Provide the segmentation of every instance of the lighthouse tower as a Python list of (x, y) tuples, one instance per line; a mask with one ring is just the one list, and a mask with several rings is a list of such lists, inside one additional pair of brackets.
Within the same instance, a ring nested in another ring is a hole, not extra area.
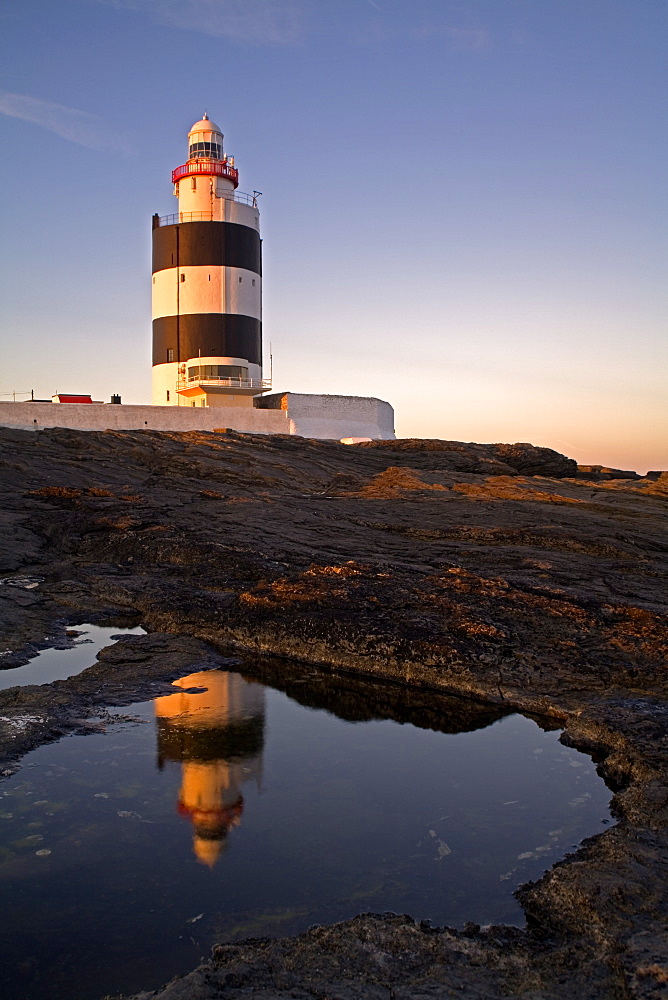
[(233, 157), (224, 154), (222, 130), (205, 115), (189, 130), (187, 162), (171, 172), (175, 195), (178, 199), (178, 213), (165, 217), (153, 216), (152, 314), (153, 318), (153, 405), (202, 406), (253, 406), (253, 397), (269, 390), (271, 383), (262, 379), (261, 275), (261, 244), (259, 232), (259, 215), (255, 197), (238, 193), (238, 174)]

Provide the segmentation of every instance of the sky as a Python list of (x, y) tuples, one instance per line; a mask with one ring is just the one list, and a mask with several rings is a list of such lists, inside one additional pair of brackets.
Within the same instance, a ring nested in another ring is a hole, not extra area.
[(170, 170), (187, 160), (187, 131), (205, 110), (225, 133), (225, 149), (236, 156), (241, 191), (261, 190), (265, 377), (271, 349), (275, 390), (377, 396), (394, 405), (398, 436), (486, 442), (526, 441), (560, 450), (582, 463), (644, 470), (668, 468), (666, 248), (666, 101), (668, 5), (665, 0), (8, 0), (0, 16), (3, 331), (0, 349), (0, 393), (90, 392), (98, 400), (119, 392), (125, 403), (150, 402), (150, 216), (174, 212)]

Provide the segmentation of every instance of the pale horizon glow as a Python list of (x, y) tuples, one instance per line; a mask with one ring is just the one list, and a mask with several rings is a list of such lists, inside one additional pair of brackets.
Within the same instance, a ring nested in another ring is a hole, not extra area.
[(261, 190), (265, 375), (272, 346), (274, 390), (378, 396), (394, 405), (398, 436), (487, 442), (524, 441), (557, 449), (581, 462), (643, 471), (668, 468), (668, 424), (666, 416), (665, 139), (659, 112), (667, 75), (661, 41), (668, 23), (668, 6), (631, 0), (564, 0), (557, 5), (532, 5), (523, 0), (415, 0), (410, 5), (390, 0), (149, 0), (28, 0), (3, 12), (4, 90), (0, 91), (0, 127), (4, 133), (3, 298), (0, 393), (86, 392), (103, 401), (118, 392), (127, 404), (150, 401), (150, 218), (174, 212), (169, 171), (185, 159), (186, 132), (205, 109), (225, 132), (226, 151), (236, 155), (241, 191)]

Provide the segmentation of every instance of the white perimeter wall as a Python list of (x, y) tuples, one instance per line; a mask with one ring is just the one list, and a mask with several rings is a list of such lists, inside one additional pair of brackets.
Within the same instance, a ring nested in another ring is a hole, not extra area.
[(286, 411), (263, 411), (248, 407), (222, 407), (208, 408), (184, 406), (179, 407), (143, 405), (20, 403), (0, 402), (0, 425), (31, 430), (53, 427), (61, 427), (84, 430), (128, 430), (145, 429), (175, 431), (204, 430), (226, 427), (249, 433), (284, 434), (290, 433)]
[(374, 439), (395, 439), (394, 410), (390, 404), (377, 398), (333, 395), (321, 395), (285, 393), (291, 434), (322, 439), (340, 439), (346, 437), (368, 437)]
[(205, 430), (227, 427), (246, 433), (291, 434), (319, 439), (339, 439), (347, 437), (366, 437), (374, 439), (394, 439), (394, 412), (390, 404), (375, 398), (284, 393), (278, 397), (285, 408), (257, 409), (249, 406), (237, 407), (212, 407), (94, 404), (64, 404), (17, 402), (0, 402), (0, 426), (36, 430), (47, 427), (62, 427), (84, 430), (127, 430), (146, 429), (172, 431)]

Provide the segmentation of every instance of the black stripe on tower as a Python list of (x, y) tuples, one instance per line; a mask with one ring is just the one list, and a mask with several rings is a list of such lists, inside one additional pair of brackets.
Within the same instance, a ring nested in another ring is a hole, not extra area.
[(242, 358), (253, 364), (262, 365), (262, 322), (249, 316), (235, 314), (203, 313), (161, 317), (153, 320), (153, 365), (165, 363), (170, 360), (180, 362), (199, 357), (229, 357)]
[(164, 226), (153, 229), (153, 273), (168, 268), (194, 266), (224, 266), (242, 268), (261, 275), (261, 242), (258, 232), (252, 228), (234, 222), (190, 222), (178, 225)]
[(158, 717), (157, 721), (159, 754), (162, 759), (181, 762), (192, 760), (203, 762), (223, 760), (234, 757), (243, 759), (259, 755), (263, 748), (265, 723), (263, 717), (257, 717), (230, 722), (215, 728), (204, 726), (196, 728), (190, 725), (180, 725), (171, 718)]

